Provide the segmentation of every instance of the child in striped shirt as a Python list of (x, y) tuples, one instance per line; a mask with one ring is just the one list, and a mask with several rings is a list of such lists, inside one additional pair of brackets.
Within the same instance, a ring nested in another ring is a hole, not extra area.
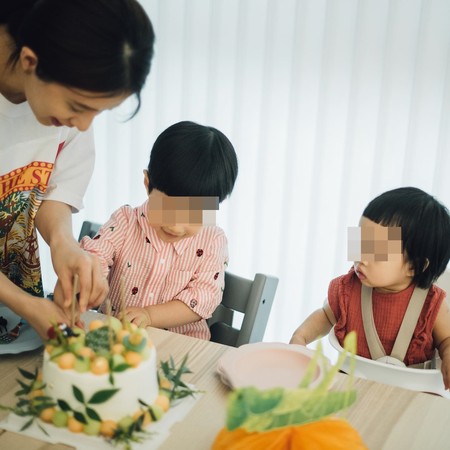
[[(94, 238), (84, 237), (81, 242), (82, 248), (100, 257), (103, 270), (109, 281), (109, 299), (113, 315), (124, 314), (127, 319), (140, 326), (152, 326), (204, 339), (211, 339), (207, 321), (221, 301), (224, 285), (224, 274), (228, 261), (227, 239), (222, 229), (215, 225), (215, 213), (219, 204), (232, 192), (238, 171), (237, 158), (232, 144), (224, 134), (215, 128), (185, 121), (170, 126), (158, 137), (152, 149), (148, 169), (144, 171), (144, 182), (149, 198), (139, 207), (124, 206), (118, 209), (102, 227)], [(99, 310), (107, 313), (108, 306), (105, 300)]]

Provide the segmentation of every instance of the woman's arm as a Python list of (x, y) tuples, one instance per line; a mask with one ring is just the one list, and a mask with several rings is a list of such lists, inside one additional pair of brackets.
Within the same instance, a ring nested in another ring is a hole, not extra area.
[(87, 307), (99, 305), (106, 297), (108, 292), (108, 286), (107, 281), (102, 272), (98, 258), (82, 250), (72, 234), (72, 213), (70, 205), (57, 201), (47, 200), (42, 202), (36, 216), (36, 226), (42, 236), (50, 247), (53, 266), (58, 278), (58, 283), (55, 292), (55, 302), (68, 308), (72, 300), (73, 283), (74, 275), (78, 273), (80, 292), (79, 300), (81, 312), (85, 311)]

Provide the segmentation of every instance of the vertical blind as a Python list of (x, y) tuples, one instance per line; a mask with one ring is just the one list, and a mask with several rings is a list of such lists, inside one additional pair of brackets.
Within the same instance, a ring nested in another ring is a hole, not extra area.
[[(121, 204), (139, 205), (146, 199), (142, 171), (146, 167), (152, 144), (162, 130), (179, 120), (190, 120), (217, 127), (227, 135), (235, 146), (239, 161), (239, 176), (232, 196), (223, 203), (217, 219), (229, 238), (230, 271), (251, 278), (257, 271), (278, 276), (280, 280), (265, 337), (266, 341), (288, 341), (295, 327), (326, 298), (329, 280), (347, 271), (351, 264), (347, 260), (347, 226), (356, 226), (366, 204), (379, 193), (400, 186), (418, 186), (450, 206), (450, 26), (450, 0), (141, 0), (153, 23), (157, 37), (152, 70), (142, 94), (142, 110), (130, 121), (125, 120), (136, 105), (131, 99), (117, 111), (100, 115), (95, 122), (97, 153), (96, 169), (85, 199), (85, 209), (73, 217), (76, 236), (84, 219), (102, 222)], [(44, 252), (46, 284), (54, 283), (48, 252)]]

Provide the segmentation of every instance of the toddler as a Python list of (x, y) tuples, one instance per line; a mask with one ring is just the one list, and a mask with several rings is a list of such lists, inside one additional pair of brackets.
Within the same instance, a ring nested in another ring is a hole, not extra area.
[[(224, 273), (228, 263), (227, 239), (222, 229), (215, 225), (215, 213), (219, 204), (232, 192), (238, 171), (237, 159), (233, 146), (224, 134), (215, 128), (185, 121), (170, 126), (158, 137), (153, 146), (148, 167), (144, 172), (144, 183), (149, 197), (144, 204), (135, 208), (124, 206), (117, 210), (101, 228), (94, 238), (84, 237), (81, 242), (81, 248), (100, 257), (104, 273), (108, 278), (110, 288), (109, 299), (113, 315), (124, 314), (129, 321), (140, 326), (162, 328), (203, 339), (211, 339), (206, 319), (210, 317), (221, 301), (224, 285)], [(99, 309), (103, 312), (108, 312), (108, 305), (105, 301)]]
[(349, 273), (332, 280), (329, 286), (327, 300), (322, 308), (314, 312), (296, 329), (289, 343), (305, 345), (328, 333), (334, 325), (334, 333), (341, 345), (346, 334), (355, 329), (358, 337), (357, 354), (363, 357), (380, 360), (393, 364), (415, 367), (427, 367), (427, 361), (432, 359), (435, 349), (438, 349), (442, 362), (441, 369), (446, 390), (450, 388), (450, 315), (444, 291), (432, 284), (445, 270), (450, 258), (450, 220), (449, 211), (433, 197), (417, 188), (405, 187), (385, 192), (370, 202), (362, 214), (359, 228), (349, 229), (349, 260), (355, 261)]

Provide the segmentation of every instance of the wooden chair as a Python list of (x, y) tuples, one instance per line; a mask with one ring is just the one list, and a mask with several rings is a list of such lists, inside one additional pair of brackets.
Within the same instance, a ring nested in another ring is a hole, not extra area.
[[(222, 302), (215, 311), (211, 318), (207, 320), (211, 333), (211, 341), (235, 347), (245, 344), (262, 341), (268, 320), (278, 283), (278, 278), (258, 273), (253, 280), (240, 277), (225, 271), (225, 288)], [(243, 314), (241, 329), (234, 328), (233, 319), (236, 311)]]

